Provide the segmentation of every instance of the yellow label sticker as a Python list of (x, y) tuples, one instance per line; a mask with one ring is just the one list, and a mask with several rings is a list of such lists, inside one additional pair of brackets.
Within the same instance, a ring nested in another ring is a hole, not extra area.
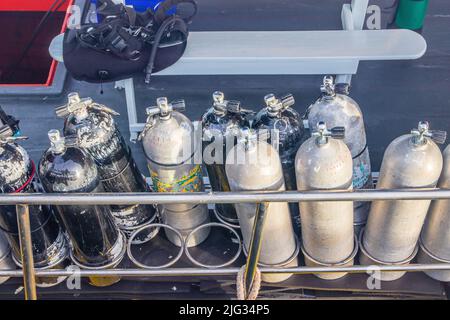
[(201, 191), (202, 183), (201, 170), (200, 165), (196, 165), (187, 175), (184, 175), (179, 179), (173, 182), (168, 183), (161, 180), (158, 173), (150, 170), (153, 187), (154, 191), (159, 192), (197, 192)]

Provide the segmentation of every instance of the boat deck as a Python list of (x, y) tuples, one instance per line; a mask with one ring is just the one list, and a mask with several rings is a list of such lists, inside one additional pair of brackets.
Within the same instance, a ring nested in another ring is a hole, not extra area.
[[(351, 96), (359, 102), (365, 118), (369, 148), (374, 172), (379, 170), (384, 150), (391, 141), (398, 136), (409, 132), (421, 120), (429, 121), (432, 129), (450, 130), (450, 7), (447, 0), (432, 0), (430, 5), (422, 33), (428, 44), (428, 52), (420, 59), (411, 61), (361, 62), (358, 73), (353, 79)], [(264, 95), (268, 93), (293, 93), (296, 99), (296, 109), (301, 113), (318, 97), (322, 76), (281, 76), (154, 76), (150, 85), (145, 85), (142, 78), (135, 78), (136, 93), (139, 121), (145, 121), (145, 107), (154, 104), (157, 97), (166, 96), (170, 99), (185, 99), (187, 103), (186, 114), (193, 120), (198, 120), (211, 103), (211, 93), (216, 90), (222, 90), (230, 99), (241, 100), (245, 108), (258, 110), (262, 107)], [(340, 11), (345, 0), (322, 1), (310, 0), (293, 1), (285, 0), (250, 0), (244, 1), (198, 0), (200, 11), (190, 28), (195, 31), (264, 30), (325, 30), (341, 28)], [(47, 130), (54, 128), (62, 128), (62, 120), (55, 117), (54, 108), (66, 103), (66, 94), (73, 91), (79, 92), (81, 96), (89, 96), (121, 113), (117, 120), (125, 137), (129, 136), (124, 92), (114, 89), (114, 83), (104, 84), (102, 95), (100, 85), (79, 82), (68, 77), (63, 96), (17, 97), (0, 97), (0, 103), (6, 111), (20, 119), (23, 133), (31, 139), (22, 143), (36, 163), (48, 145)], [(188, 298), (234, 297), (233, 287), (229, 285), (231, 278), (218, 284), (218, 280), (201, 279), (147, 279), (142, 281), (124, 280), (109, 288), (99, 289), (84, 285), (81, 293), (77, 291), (76, 296), (97, 298), (106, 297), (116, 298), (147, 297), (171, 298), (175, 297)], [(325, 282), (311, 284), (312, 276), (296, 276), (286, 284), (289, 290), (265, 287), (264, 296), (270, 297), (297, 298), (328, 297), (330, 293), (346, 297), (364, 297), (366, 293), (351, 294), (352, 285), (362, 287), (364, 282), (360, 275), (352, 275), (353, 284)], [(396, 284), (390, 284), (392, 291), (374, 296), (423, 297), (445, 297), (444, 285), (430, 279), (421, 273), (412, 273)], [(0, 286), (0, 297), (20, 298), (22, 293), (13, 294), (21, 284), (21, 279), (13, 279)], [(38, 295), (44, 298), (74, 297), (74, 293), (59, 287), (38, 290)], [(142, 172), (148, 173), (140, 144), (130, 144), (135, 158)], [(146, 284), (152, 280), (152, 287)]]

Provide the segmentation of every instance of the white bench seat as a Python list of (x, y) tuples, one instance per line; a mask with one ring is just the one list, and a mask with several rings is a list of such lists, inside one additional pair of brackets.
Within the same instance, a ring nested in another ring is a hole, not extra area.
[(154, 75), (233, 75), (237, 74), (248, 75), (289, 74), (356, 74), (359, 61), (374, 60), (406, 60), (420, 58), (425, 52), (427, 47), (426, 42), (420, 34), (409, 30), (399, 29), (392, 30), (365, 30), (345, 31), (341, 30), (325, 31), (257, 31), (203, 32), (190, 32), (186, 50), (181, 59), (172, 66)]

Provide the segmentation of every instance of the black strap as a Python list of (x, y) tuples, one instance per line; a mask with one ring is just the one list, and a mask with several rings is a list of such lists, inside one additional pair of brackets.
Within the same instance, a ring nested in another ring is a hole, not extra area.
[(132, 8), (125, 6), (124, 7), (125, 10), (131, 26), (135, 26), (136, 24), (136, 15), (137, 17), (136, 11)]

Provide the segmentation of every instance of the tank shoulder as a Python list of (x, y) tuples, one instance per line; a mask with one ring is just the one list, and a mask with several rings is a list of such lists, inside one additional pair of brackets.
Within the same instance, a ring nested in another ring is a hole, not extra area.
[(314, 113), (323, 111), (324, 112), (330, 111), (331, 112), (339, 111), (350, 116), (355, 116), (362, 117), (362, 112), (360, 107), (358, 103), (354, 99), (347, 95), (341, 94), (337, 94), (332, 97), (321, 97), (314, 103), (310, 109), (309, 113), (310, 115)]
[(24, 178), (26, 175), (30, 173), (32, 164), (28, 154), (23, 147), (19, 145), (14, 143), (15, 144), (6, 144), (0, 147), (0, 190), (7, 192), (11, 192), (17, 187), (25, 183)]
[(94, 140), (107, 141), (116, 129), (118, 130), (113, 117), (105, 112), (95, 110), (90, 112), (88, 117), (79, 121), (74, 115), (70, 115), (65, 121), (64, 126), (64, 135), (77, 135), (82, 138), (83, 142), (87, 144), (92, 144)]
[(44, 187), (47, 192), (64, 192), (76, 190), (80, 191), (93, 184), (98, 184), (99, 178), (97, 168), (92, 158), (84, 151), (78, 148), (68, 147), (63, 154), (55, 154), (49, 150), (46, 151), (42, 157), (39, 164), (39, 175)]

